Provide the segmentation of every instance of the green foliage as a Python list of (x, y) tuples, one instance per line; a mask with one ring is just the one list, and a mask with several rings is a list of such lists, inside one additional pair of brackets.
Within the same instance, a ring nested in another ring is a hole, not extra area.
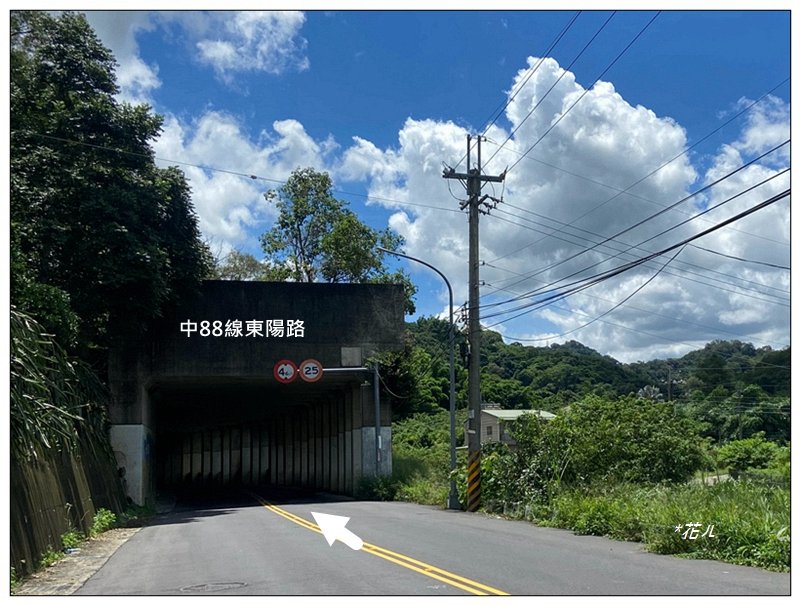
[(38, 316), (66, 348), (108, 346), (116, 337), (140, 331), (169, 306), (195, 289), (208, 270), (208, 251), (201, 242), (184, 174), (174, 168), (157, 169), (150, 143), (160, 132), (162, 120), (146, 106), (133, 106), (116, 101), (115, 61), (109, 50), (103, 47), (83, 16), (68, 12), (55, 16), (45, 12), (14, 11), (11, 16), (11, 175), (10, 192), (12, 260), (11, 299), (19, 309)]
[(790, 470), (791, 462), (790, 447), (787, 443), (787, 446), (779, 447), (763, 473), (769, 477), (771, 476), (780, 479), (787, 485), (789, 484), (791, 472)]
[(680, 407), (688, 414), (703, 423), (703, 434), (714, 438), (718, 443), (750, 437), (762, 431), (769, 440), (786, 443), (790, 438), (790, 404), (788, 398), (769, 396), (757, 385), (745, 385), (731, 392), (719, 386), (705, 397), (701, 391), (695, 391), (691, 400)]
[(146, 524), (147, 520), (153, 517), (157, 512), (150, 503), (142, 506), (138, 505), (131, 505), (119, 516), (114, 525), (121, 527), (138, 527)]
[(35, 320), (11, 308), (11, 392), (10, 403), (12, 456), (20, 462), (41, 455), (43, 448), (70, 449), (75, 447), (82, 436), (86, 436), (96, 443), (107, 443), (106, 391), (87, 364), (69, 358)]
[(482, 374), (481, 387), (482, 396), (485, 402), (498, 403), (504, 409), (531, 409), (534, 400), (531, 389), (522, 385), (519, 381), (500, 377), (492, 373)]
[[(444, 506), (449, 492), (450, 473), (449, 440), (449, 414), (443, 410), (430, 414), (417, 414), (404, 420), (393, 423), (392, 431), (393, 453), (393, 471), (390, 477), (371, 477), (363, 479), (356, 490), (356, 496), (365, 499), (411, 501), (424, 504)], [(458, 413), (457, 426), (461, 427), (465, 418), (464, 413)], [(463, 440), (463, 427), (457, 433), (457, 439)]]
[(364, 500), (389, 501), (394, 500), (397, 492), (398, 482), (393, 476), (381, 476), (377, 477), (362, 477), (355, 489), (355, 497)]
[(616, 539), (631, 540), (641, 540), (643, 535), (642, 520), (634, 502), (625, 496), (611, 497), (602, 494), (596, 495), (589, 492), (578, 491), (559, 494), (552, 504), (553, 515), (549, 524), (574, 530), (577, 534), (608, 536)]
[(382, 386), (381, 399), (390, 402), (394, 420), (401, 420), (417, 413), (432, 413), (444, 409), (449, 409), (449, 367), (445, 356), (440, 352), (432, 354), (429, 349), (415, 344), (416, 339), (413, 335), (407, 334), (402, 351), (384, 353), (378, 357), (380, 363)]
[(569, 445), (569, 461), (564, 476), (565, 480), (572, 482), (621, 481), (641, 482), (684, 481), (701, 467), (703, 460), (702, 447), (695, 424), (686, 418), (674, 415), (671, 407), (660, 403), (628, 397), (614, 401), (590, 396), (577, 403), (550, 423), (549, 429), (560, 434), (560, 440)]
[(429, 477), (417, 475), (407, 481), (399, 484), (394, 500), (413, 502), (421, 504), (441, 506), (445, 505), (449, 491), (449, 484)]
[(517, 444), (513, 449), (504, 443), (485, 444), (482, 450), (481, 464), (482, 482), (482, 496), (488, 508), (503, 508), (521, 503), (546, 501), (555, 487), (560, 483), (568, 461), (569, 452), (567, 443), (561, 440), (560, 432), (552, 430), (551, 421), (545, 421), (530, 415), (521, 417), (511, 425), (511, 432)]
[[(715, 438), (757, 434), (766, 426), (771, 431), (754, 438), (765, 444), (764, 434), (788, 442), (789, 401), (745, 380), (767, 352), (741, 343), (712, 342), (705, 350), (674, 360), (624, 366), (577, 343), (542, 349), (504, 344), (498, 334), (486, 333), (482, 364), (482, 395), (507, 407), (551, 408), (558, 415), (552, 422), (525, 415), (510, 428), (517, 445), (484, 444), (482, 458), (482, 500), (485, 509), (579, 532), (645, 542), (651, 551), (715, 559), (785, 571), (789, 567), (788, 446), (767, 445), (766, 468), (744, 472), (747, 481), (724, 481), (712, 486), (686, 482), (701, 468), (719, 468), (724, 451), (714, 445)], [(393, 426), (396, 473), (382, 488), (381, 496), (442, 505), (448, 492), (446, 412), (422, 405)], [(446, 350), (447, 324), (438, 320), (425, 319), (409, 325), (410, 341), (406, 360), (399, 363), (405, 383), (398, 380), (390, 385), (396, 395), (411, 394), (415, 385), (445, 375), (436, 362)], [(693, 521), (715, 526), (719, 539), (683, 540), (674, 527)], [(723, 356), (728, 380), (714, 380), (709, 360), (699, 376), (693, 375), (702, 354)], [(465, 465), (462, 455), (455, 479), (461, 500), (465, 498)], [(457, 378), (461, 395), (465, 376), (461, 368)], [(386, 381), (398, 379), (402, 374), (388, 372)], [(411, 365), (412, 353), (425, 363)], [(414, 352), (414, 347), (421, 347), (428, 356)], [(691, 399), (686, 384), (694, 384)], [(435, 391), (429, 382), (425, 392)], [(514, 399), (523, 393), (524, 403)]]
[(39, 562), (39, 569), (44, 569), (51, 566), (66, 556), (63, 551), (55, 551), (50, 547), (42, 556)]
[(12, 594), (15, 590), (20, 584), (20, 580), (14, 567), (12, 565), (10, 568), (10, 587)]
[(84, 536), (79, 532), (74, 530), (70, 530), (61, 536), (61, 542), (64, 549), (68, 549), (77, 547), (80, 543), (84, 541)]
[(765, 351), (759, 360), (754, 361), (750, 370), (743, 379), (745, 382), (757, 385), (770, 395), (788, 397), (791, 392), (791, 353), (790, 348), (778, 351)]
[(403, 271), (389, 272), (384, 263), (384, 254), (378, 247), (396, 251), (403, 245), (403, 239), (390, 229), (377, 231), (362, 223), (354, 213), (348, 209), (344, 201), (336, 199), (332, 193), (332, 181), (327, 173), (307, 168), (294, 170), (284, 186), (265, 195), (267, 201), (277, 203), (278, 217), (273, 228), (261, 236), (262, 248), (270, 261), (280, 267), (285, 267), (293, 280), (305, 282), (326, 281), (333, 283), (395, 283), (403, 285), (406, 295), (406, 312), (414, 313), (413, 296), (416, 289)]
[(744, 471), (751, 469), (765, 469), (778, 452), (779, 448), (776, 444), (765, 440), (763, 433), (757, 433), (752, 438), (732, 441), (719, 448), (718, 455), (719, 461), (723, 466), (727, 466), (732, 477), (736, 478)]
[[(393, 453), (400, 457), (412, 453), (417, 457), (435, 464), (442, 463), (443, 472), (447, 472), (449, 460), (449, 412), (440, 409), (433, 413), (418, 413), (402, 421), (393, 423), (392, 436)], [(457, 419), (456, 426), (456, 439), (458, 444), (463, 441), (463, 427)], [(459, 417), (463, 419), (464, 415), (459, 413)]]
[(628, 482), (651, 483), (687, 480), (704, 462), (702, 443), (692, 423), (686, 419), (673, 416), (670, 408), (655, 402), (628, 397), (614, 401), (595, 397), (586, 397), (552, 420), (544, 421), (532, 415), (520, 417), (510, 428), (517, 445), (513, 448), (501, 443), (484, 445), (482, 459), (482, 494), (487, 507), (505, 509), (508, 505), (547, 502), (561, 484), (577, 486), (605, 482)]
[(114, 527), (117, 521), (116, 515), (111, 511), (105, 508), (101, 508), (96, 511), (90, 532), (90, 536), (94, 537)]
[[(517, 343), (505, 344), (498, 333), (484, 331), (482, 351), (482, 399), (509, 409), (533, 408), (556, 412), (591, 394), (611, 401), (630, 394), (663, 403), (701, 423), (703, 435), (712, 437), (719, 443), (764, 431), (767, 439), (782, 443), (790, 439), (790, 405), (788, 388), (790, 357), (788, 348), (777, 353), (768, 348), (756, 349), (751, 345), (737, 341), (716, 341), (679, 359), (657, 360), (644, 363), (622, 364), (574, 341), (547, 347), (527, 347)], [(411, 345), (425, 348), (433, 360), (447, 359), (448, 323), (431, 317), (407, 325)], [(460, 362), (457, 368), (457, 401), (462, 407), (465, 403), (466, 372)], [(446, 366), (439, 365), (424, 371), (424, 375), (432, 375), (446, 382)], [(405, 410), (399, 417), (425, 409), (411, 410), (401, 402), (392, 402)], [(393, 391), (400, 395), (406, 394), (399, 385)], [(456, 344), (463, 342), (463, 335), (457, 334)], [(415, 378), (410, 371), (407, 382), (412, 383)], [(722, 377), (714, 370), (721, 367)]]
[[(646, 540), (650, 550), (664, 554), (687, 553), (704, 558), (713, 558), (741, 564), (754, 565), (778, 571), (789, 571), (789, 491), (785, 488), (761, 486), (745, 481), (724, 481), (711, 486), (693, 485), (683, 486), (675, 491), (654, 495), (652, 511), (643, 513), (653, 519), (653, 524), (664, 526), (659, 530), (653, 530)], [(682, 525), (690, 521), (715, 525), (716, 539), (683, 540), (680, 533), (669, 527), (676, 517)]]
[[(617, 539), (642, 541), (650, 551), (665, 554), (679, 554), (696, 558), (707, 558), (762, 567), (778, 571), (788, 571), (790, 566), (789, 515), (789, 490), (785, 488), (760, 486), (747, 482), (727, 481), (708, 486), (698, 484), (647, 486), (619, 484), (560, 490), (548, 506), (539, 506), (534, 517), (538, 524), (571, 529), (577, 533), (602, 535)], [(686, 523), (703, 523), (698, 536), (693, 540), (682, 538)], [(701, 536), (712, 524), (714, 537)]]
[(232, 251), (220, 259), (216, 259), (210, 278), (220, 280), (259, 281), (284, 281), (290, 277), (290, 271), (286, 266), (271, 265), (256, 259), (253, 255), (235, 250)]

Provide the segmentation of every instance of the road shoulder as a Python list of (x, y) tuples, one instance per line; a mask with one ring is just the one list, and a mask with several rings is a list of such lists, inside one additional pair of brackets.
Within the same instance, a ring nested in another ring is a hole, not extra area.
[(13, 595), (70, 595), (76, 591), (93, 575), (98, 571), (117, 550), (124, 543), (137, 532), (141, 529), (137, 527), (112, 529), (101, 534), (95, 538), (82, 543), (77, 551), (64, 557), (53, 565), (24, 579), (13, 591)]

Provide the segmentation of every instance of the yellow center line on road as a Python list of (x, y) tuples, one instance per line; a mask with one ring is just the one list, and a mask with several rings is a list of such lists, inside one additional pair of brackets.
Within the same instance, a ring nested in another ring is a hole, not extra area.
[[(364, 542), (362, 551), (381, 558), (416, 572), (476, 595), (497, 595), (506, 596), (510, 594), (500, 590), (428, 564), (399, 553), (394, 552), (375, 545)], [(254, 494), (250, 494), (255, 498), (267, 509), (292, 522), (317, 533), (322, 534), (322, 532), (316, 524), (300, 517), (262, 499)]]

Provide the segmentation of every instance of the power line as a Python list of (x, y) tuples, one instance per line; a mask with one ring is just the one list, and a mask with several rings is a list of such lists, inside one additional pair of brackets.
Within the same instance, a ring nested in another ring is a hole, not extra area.
[[(653, 333), (603, 319), (599, 319), (600, 322), (630, 332), (685, 346), (693, 349), (686, 354), (703, 350), (697, 348), (697, 344), (690, 343), (673, 339), (665, 336), (659, 333)], [(547, 338), (531, 338), (519, 337), (500, 333), (502, 338), (521, 342), (537, 342), (559, 337), (557, 335)], [(556, 304), (553, 304), (552, 307), (559, 309), (567, 313), (581, 315), (587, 317), (592, 317), (588, 314)], [(777, 368), (783, 368), (790, 369), (784, 366), (773, 366)], [(673, 371), (683, 371), (683, 367)], [(671, 360), (659, 360), (667, 362)], [(681, 358), (671, 358), (679, 360)], [(631, 363), (625, 365), (635, 365)], [(642, 362), (646, 364), (651, 362)]]
[(769, 267), (781, 269), (786, 270), (790, 270), (790, 267), (749, 259), (742, 258), (740, 257), (727, 254), (692, 244), (690, 244), (692, 247), (717, 255), (736, 260), (749, 263), (757, 264)]
[[(652, 310), (639, 307), (633, 305), (625, 304), (624, 307), (637, 311), (664, 318), (675, 322), (700, 327), (712, 331), (733, 336), (740, 338), (739, 334), (715, 326), (711, 326), (663, 314)], [(612, 304), (614, 302), (606, 298), (582, 291), (581, 295)], [(554, 304), (553, 306), (564, 311), (577, 313), (589, 317), (589, 315), (584, 313)], [(484, 284), (494, 290), (508, 292), (512, 294), (517, 294), (505, 288), (501, 288), (491, 284)], [(529, 341), (549, 340), (557, 336), (533, 339), (522, 339)], [(758, 339), (751, 339), (768, 345), (772, 344)]]
[[(632, 198), (638, 199), (653, 205), (663, 208), (662, 204), (644, 196), (627, 191), (591, 178), (576, 173), (534, 157), (528, 155), (528, 159), (553, 169), (577, 178), (620, 193), (623, 193)], [(731, 227), (730, 230), (739, 233), (773, 243), (788, 247), (790, 244), (787, 242), (779, 241), (763, 235), (749, 232)], [(516, 253), (532, 245), (537, 242), (533, 242), (504, 255), (492, 259), (492, 262), (496, 261)], [(585, 231), (573, 224), (577, 219), (571, 223), (560, 221), (553, 219), (547, 219), (557, 222), (565, 227), (571, 227), (575, 229)], [(541, 216), (529, 210), (515, 206), (504, 200), (506, 206), (536, 215)], [(675, 208), (674, 211), (689, 216), (694, 216), (689, 212)], [(521, 155), (521, 152), (512, 149), (508, 149), (509, 152)], [(710, 219), (702, 218), (703, 222), (713, 223)]]
[[(643, 34), (661, 13), (659, 10), (650, 20), (600, 74), (589, 87), (585, 88), (583, 93), (579, 96), (577, 100), (564, 111), (563, 111), (559, 117), (516, 162), (509, 167), (507, 171), (513, 170), (522, 160), (531, 151), (555, 128), (597, 83), (617, 62)], [(493, 159), (494, 155), (487, 161), (487, 165)]]
[[(554, 299), (561, 299), (615, 276), (676, 248), (680, 247), (721, 228), (730, 223), (743, 218), (776, 202), (789, 195), (790, 190), (789, 189), (747, 210), (721, 222), (714, 226), (660, 251), (622, 265), (614, 269), (608, 270), (597, 275), (570, 283), (564, 287), (573, 289), (562, 292), (539, 301), (535, 301), (510, 310), (502, 311), (485, 317), (494, 317), (510, 313), (536, 305), (540, 305)], [(516, 315), (512, 318), (497, 323), (503, 323), (520, 315)]]
[[(585, 249), (555, 263), (529, 273), (529, 278), (540, 274), (545, 271), (550, 270), (600, 246), (663, 214), (676, 206), (709, 189), (730, 177), (783, 146), (787, 141), (736, 169), (724, 176), (672, 204), (626, 228)], [(640, 243), (641, 245), (664, 234), (680, 225), (684, 224), (727, 203), (760, 185), (787, 172), (787, 169), (770, 177), (759, 183), (690, 218)], [(558, 280), (562, 281), (618, 256), (618, 254), (614, 256), (584, 268)], [(526, 280), (520, 280), (511, 285), (519, 283)], [(528, 294), (536, 293), (535, 289)], [(560, 228), (556, 232), (564, 232)]]
[[(779, 88), (789, 81), (788, 77), (768, 91), (713, 130), (672, 158), (659, 166), (624, 189), (620, 191), (597, 206), (585, 212), (581, 215), (575, 218), (570, 224), (576, 222), (617, 198), (623, 194), (627, 194), (633, 188), (646, 180), (708, 139), (744, 114), (748, 112), (759, 103), (770, 95)], [(525, 247), (533, 245), (545, 238), (540, 239), (506, 255), (514, 254)], [(521, 156), (526, 157), (533, 147)], [(498, 260), (504, 257), (499, 257), (493, 260)], [(519, 164), (519, 160), (514, 165)]]
[(534, 106), (499, 146), (493, 155), (486, 161), (487, 166), (497, 154), (522, 126), (540, 105), (554, 88), (569, 71), (572, 67), (616, 15), (617, 11), (613, 11), (608, 18), (595, 33), (589, 41), (584, 46), (578, 54), (566, 68), (562, 70), (561, 74), (544, 94), (538, 100)]
[[(775, 295), (745, 287), (738, 284), (734, 284), (705, 275), (701, 275), (684, 269), (681, 270), (687, 273), (703, 277), (712, 281), (731, 286), (747, 291), (756, 292), (765, 296), (769, 296), (777, 300), (771, 300), (758, 297), (738, 291), (712, 284), (705, 281), (696, 280), (681, 274), (666, 271), (666, 273), (684, 280), (711, 287), (764, 302), (789, 306), (780, 301), (788, 302), (788, 300), (780, 298)], [(545, 282), (541, 280), (535, 280), (546, 284), (546, 286), (518, 295), (508, 300), (491, 303), (487, 303), (481, 308), (489, 308), (494, 307), (525, 298), (529, 298), (537, 293), (541, 293), (542, 290), (549, 291), (554, 291), (554, 289), (544, 290), (554, 285), (558, 282)], [(514, 283), (519, 283), (528, 279), (535, 279), (494, 265), (488, 264), (488, 265), (526, 278), (523, 280), (519, 280)], [(496, 219), (504, 221), (517, 226), (527, 227), (500, 217), (495, 217)]]
[[(641, 258), (624, 264), (616, 268), (567, 284), (562, 288), (568, 288), (541, 300), (530, 302), (516, 308), (484, 316), (484, 319), (504, 315), (535, 306), (538, 308), (553, 300), (559, 300), (631, 269), (651, 259), (686, 245), (691, 242), (715, 231), (779, 201), (790, 194), (790, 188), (764, 201), (759, 204), (723, 221), (712, 227), (689, 237), (664, 249)], [(524, 311), (517, 315), (491, 325), (497, 325), (511, 320), (531, 311)]]
[(650, 277), (641, 285), (632, 292), (609, 309), (586, 323), (578, 327), (557, 335), (548, 338), (548, 339), (562, 337), (582, 329), (594, 323), (612, 312), (624, 304), (639, 292), (658, 276), (680, 253), (685, 248), (681, 248), (668, 260)]
[[(506, 100), (495, 109), (490, 116), (491, 120), (482, 130), (482, 135), (486, 135), (488, 131), (496, 122), (505, 110), (524, 87), (530, 79), (538, 70), (544, 61), (546, 57), (550, 55), (556, 46), (565, 35), (583, 11), (577, 10), (567, 25), (561, 31), (534, 66), (529, 68), (525, 77), (515, 88)], [(457, 169), (467, 157), (466, 153), (455, 166)]]
[[(27, 134), (43, 138), (67, 143), (82, 146), (160, 161), (165, 163), (191, 167), (206, 171), (232, 175), (251, 180), (257, 180), (284, 185), (288, 181), (279, 179), (225, 169), (179, 160), (165, 158), (158, 156), (74, 140), (32, 131), (18, 131), (11, 131), (12, 134)], [(414, 202), (409, 202), (367, 194), (346, 191), (338, 189), (330, 189), (334, 193), (365, 198), (400, 205), (420, 207), (461, 214), (458, 210), (449, 208)]]
[[(745, 279), (741, 277), (685, 261), (677, 261), (681, 264), (724, 276), (729, 278), (738, 280), (782, 293), (789, 294), (788, 291), (750, 280)], [(524, 279), (513, 283), (519, 283), (528, 279), (528, 274), (523, 274), (495, 265), (490, 262), (484, 262), (485, 265), (494, 268), (511, 273), (516, 276)], [(501, 209), (496, 209), (496, 212), (509, 215), (516, 219), (546, 228), (552, 228), (524, 217), (511, 214)], [(558, 223), (562, 221), (545, 217), (536, 213), (509, 203), (505, 202), (506, 206), (537, 216), (541, 216), (546, 219)], [(620, 250), (607, 243), (601, 245), (614, 251), (628, 256), (635, 257), (630, 250)], [(685, 269), (678, 269), (689, 274), (707, 278), (720, 283), (730, 283), (707, 276)], [(594, 232), (573, 226), (570, 228), (601, 238), (602, 236)], [(511, 224), (515, 224), (523, 228), (539, 233), (544, 233), (543, 231), (510, 221), (505, 221)], [(737, 284), (730, 284), (743, 289), (761, 293), (770, 296), (774, 295), (749, 288), (745, 288)], [(573, 241), (559, 237), (555, 238), (573, 245), (584, 245)], [(653, 251), (634, 244), (632, 247), (650, 254)], [(585, 241), (592, 241), (574, 234), (568, 234), (572, 237)], [(668, 274), (683, 278), (685, 277), (668, 271)], [(616, 242), (624, 246), (632, 246), (622, 241)], [(510, 281), (515, 278), (508, 278), (499, 281)], [(544, 283), (542, 280), (534, 280)], [(504, 220), (500, 217), (495, 216), (495, 217)], [(496, 306), (494, 304), (486, 306)]]

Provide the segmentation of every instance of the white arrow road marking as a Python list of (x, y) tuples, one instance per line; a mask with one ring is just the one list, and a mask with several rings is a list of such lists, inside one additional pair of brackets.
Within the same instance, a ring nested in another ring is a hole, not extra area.
[(339, 540), (354, 550), (360, 550), (363, 545), (363, 540), (345, 527), (350, 518), (342, 516), (313, 512), (311, 513), (330, 547), (335, 540)]

